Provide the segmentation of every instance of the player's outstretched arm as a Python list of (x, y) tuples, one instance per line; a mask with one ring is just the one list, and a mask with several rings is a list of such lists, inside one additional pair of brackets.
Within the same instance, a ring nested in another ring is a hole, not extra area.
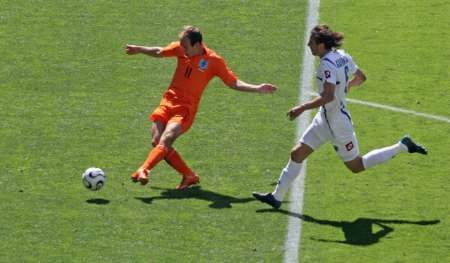
[(252, 84), (247, 83), (241, 80), (237, 80), (235, 83), (229, 86), (231, 88), (240, 91), (250, 92), (267, 93), (271, 93), (276, 92), (277, 88), (276, 86), (272, 84), (264, 83), (258, 85)]
[(361, 85), (367, 78), (366, 77), (364, 73), (359, 69), (358, 69), (355, 73), (353, 78), (348, 82), (348, 88), (349, 90), (353, 87)]
[(161, 53), (162, 49), (161, 47), (149, 47), (134, 45), (127, 44), (126, 47), (126, 54), (130, 55), (141, 54), (139, 53), (144, 54), (154, 57), (158, 58), (162, 57)]

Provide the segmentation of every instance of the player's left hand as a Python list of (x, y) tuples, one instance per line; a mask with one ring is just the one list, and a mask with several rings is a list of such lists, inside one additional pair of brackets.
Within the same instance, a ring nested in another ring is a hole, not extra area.
[(277, 87), (275, 85), (271, 84), (264, 83), (259, 86), (258, 91), (261, 93), (272, 93), (276, 91), (277, 89)]

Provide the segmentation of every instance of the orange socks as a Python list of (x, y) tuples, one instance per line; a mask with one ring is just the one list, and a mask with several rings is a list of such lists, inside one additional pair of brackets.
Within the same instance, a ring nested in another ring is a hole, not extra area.
[(157, 146), (152, 149), (149, 153), (147, 158), (141, 167), (142, 168), (147, 170), (151, 170), (157, 164), (162, 160), (165, 159), (167, 163), (177, 171), (184, 176), (194, 176), (195, 174), (186, 164), (176, 150), (172, 148), (168, 149), (159, 143)]
[(174, 150), (173, 148), (169, 150), (165, 156), (165, 159), (167, 163), (171, 166), (177, 171), (184, 176), (191, 176), (195, 175), (193, 171), (189, 168), (175, 149)]
[(148, 170), (152, 169), (152, 168), (162, 160), (163, 160), (166, 154), (167, 150), (163, 145), (159, 144), (157, 146), (150, 151), (147, 158), (141, 167)]

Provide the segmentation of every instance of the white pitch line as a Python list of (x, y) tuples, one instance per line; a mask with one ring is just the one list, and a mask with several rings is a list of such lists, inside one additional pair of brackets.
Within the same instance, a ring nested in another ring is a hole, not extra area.
[[(346, 98), (347, 101), (351, 103), (363, 105), (375, 108), (378, 108), (392, 111), (406, 114), (413, 115), (429, 119), (450, 123), (450, 118), (443, 116), (426, 113), (419, 112), (411, 110), (401, 108), (373, 102), (365, 101), (354, 99)], [(309, 94), (313, 96), (318, 96), (318, 93), (310, 91)]]
[(426, 118), (440, 121), (450, 123), (450, 118), (442, 116), (424, 113), (414, 111), (396, 107), (386, 105), (377, 103), (352, 99), (347, 98), (347, 102), (348, 101), (352, 103), (364, 105), (376, 108), (379, 108), (388, 110), (407, 114), (414, 115)]
[[(319, 12), (319, 0), (308, 0), (308, 12), (304, 36), (304, 51), (302, 65), (301, 81), (299, 84), (300, 95), (299, 102), (302, 104), (310, 99), (311, 95), (311, 90), (313, 78), (314, 62), (314, 58), (308, 50), (307, 45), (311, 29), (318, 24)], [(301, 232), (301, 219), (296, 217), (290, 216), (288, 224), (285, 245), (284, 262), (288, 263), (295, 262), (299, 262), (299, 251)], [(306, 174), (307, 160), (304, 160), (302, 168), (299, 175), (294, 181), (291, 187), (289, 212), (301, 214), (303, 209), (304, 181)], [(310, 121), (310, 111), (305, 111), (298, 119), (296, 141), (297, 142), (302, 134), (308, 126)]]

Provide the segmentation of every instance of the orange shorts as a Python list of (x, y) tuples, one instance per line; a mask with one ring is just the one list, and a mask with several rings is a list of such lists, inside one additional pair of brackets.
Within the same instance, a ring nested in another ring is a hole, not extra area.
[(174, 106), (164, 105), (159, 105), (153, 112), (149, 117), (152, 122), (159, 121), (163, 123), (163, 124), (167, 124), (173, 122), (179, 123), (181, 126), (184, 133), (192, 126), (194, 119), (195, 115), (191, 113), (188, 107), (181, 105)]

